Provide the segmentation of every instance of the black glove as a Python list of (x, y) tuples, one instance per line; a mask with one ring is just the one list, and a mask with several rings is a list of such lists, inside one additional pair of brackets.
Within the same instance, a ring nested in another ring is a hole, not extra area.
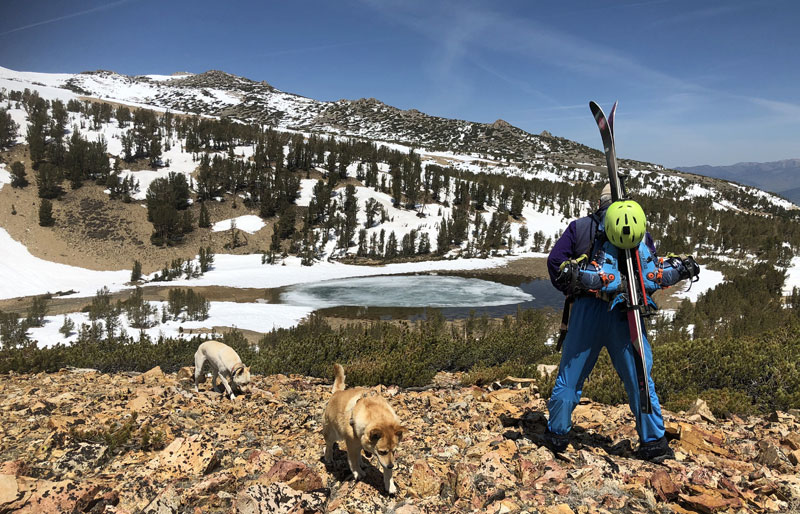
[(576, 259), (571, 259), (563, 262), (559, 268), (559, 273), (556, 278), (556, 283), (562, 291), (569, 295), (573, 295), (581, 292), (583, 288), (579, 279), (580, 277), (581, 263), (587, 258), (585, 254)]
[(669, 254), (665, 260), (662, 267), (663, 271), (661, 282), (661, 286), (670, 286), (682, 280), (689, 279), (690, 283), (689, 288), (691, 288), (691, 284), (699, 280), (699, 276), (700, 268), (691, 255), (683, 258), (677, 255)]
[(683, 269), (681, 273), (681, 279), (690, 279), (693, 283), (700, 279), (699, 278), (700, 267), (699, 266), (692, 256), (688, 256), (681, 261)]

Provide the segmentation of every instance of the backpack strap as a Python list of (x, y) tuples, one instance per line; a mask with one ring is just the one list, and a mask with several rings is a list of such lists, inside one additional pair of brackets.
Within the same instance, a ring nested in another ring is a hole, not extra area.
[(599, 229), (602, 221), (596, 212), (592, 214), (576, 220), (576, 234), (577, 236), (574, 249), (576, 257), (584, 254), (591, 258), (596, 248), (596, 244), (599, 234)]

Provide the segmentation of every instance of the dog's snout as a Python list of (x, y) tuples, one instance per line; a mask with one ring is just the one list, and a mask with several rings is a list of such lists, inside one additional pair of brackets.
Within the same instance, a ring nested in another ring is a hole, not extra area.
[(386, 467), (388, 469), (392, 469), (394, 468), (394, 464), (393, 463), (389, 463)]

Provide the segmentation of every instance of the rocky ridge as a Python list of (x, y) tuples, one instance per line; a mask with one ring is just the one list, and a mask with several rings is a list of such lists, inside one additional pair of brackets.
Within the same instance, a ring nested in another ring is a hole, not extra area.
[(437, 150), (494, 155), (519, 159), (530, 159), (549, 154), (573, 154), (602, 161), (602, 153), (581, 144), (547, 134), (533, 135), (502, 120), (490, 124), (431, 116), (414, 109), (404, 110), (390, 106), (373, 98), (353, 100), (321, 101), (278, 90), (266, 82), (259, 82), (216, 70), (195, 75), (179, 76), (169, 80), (155, 80), (147, 76), (127, 76), (104, 70), (76, 74), (65, 82), (64, 87), (79, 94), (112, 100), (147, 103), (156, 107), (186, 112), (227, 117), (243, 121), (267, 124), (278, 128), (329, 133), (395, 142)]
[(337, 451), (330, 469), (322, 463), (321, 414), (330, 395), (330, 385), (323, 380), (299, 376), (255, 376), (251, 393), (230, 401), (204, 384), (198, 393), (192, 392), (192, 367), (169, 375), (156, 368), (144, 374), (105, 374), (90, 370), (64, 370), (56, 374), (13, 375), (0, 378), (0, 512), (61, 512), (152, 513), (203, 512), (383, 512), (402, 513), (431, 512), (791, 512), (800, 510), (800, 460), (799, 413), (776, 413), (766, 418), (716, 420), (701, 402), (686, 415), (665, 414), (677, 460), (660, 465), (637, 460), (633, 453), (636, 437), (628, 407), (581, 403), (576, 410), (573, 442), (562, 458), (536, 443), (545, 427), (545, 404), (534, 382), (520, 379), (486, 388), (460, 386), (457, 375), (439, 375), (432, 386), (420, 391), (380, 388), (411, 431), (400, 447), (395, 475), (398, 495), (386, 496), (376, 462), (367, 464), (367, 481), (352, 482), (343, 449)]

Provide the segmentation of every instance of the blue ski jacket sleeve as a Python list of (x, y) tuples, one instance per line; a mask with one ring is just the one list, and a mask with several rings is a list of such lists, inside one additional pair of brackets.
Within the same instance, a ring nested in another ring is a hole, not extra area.
[[(586, 219), (591, 219), (591, 215), (571, 222), (565, 231), (555, 244), (548, 255), (547, 262), (548, 271), (551, 282), (555, 287), (565, 294), (568, 294), (563, 287), (556, 283), (560, 265), (567, 260), (579, 257), (582, 253), (587, 252), (586, 247), (591, 251), (591, 245), (594, 239), (594, 230), (596, 230), (596, 224), (586, 223)], [(648, 231), (645, 236), (645, 242), (655, 257), (656, 253), (653, 239)], [(594, 227), (590, 234), (580, 234), (579, 224), (588, 227)], [(600, 214), (602, 219), (603, 211), (598, 211), (596, 215)]]

